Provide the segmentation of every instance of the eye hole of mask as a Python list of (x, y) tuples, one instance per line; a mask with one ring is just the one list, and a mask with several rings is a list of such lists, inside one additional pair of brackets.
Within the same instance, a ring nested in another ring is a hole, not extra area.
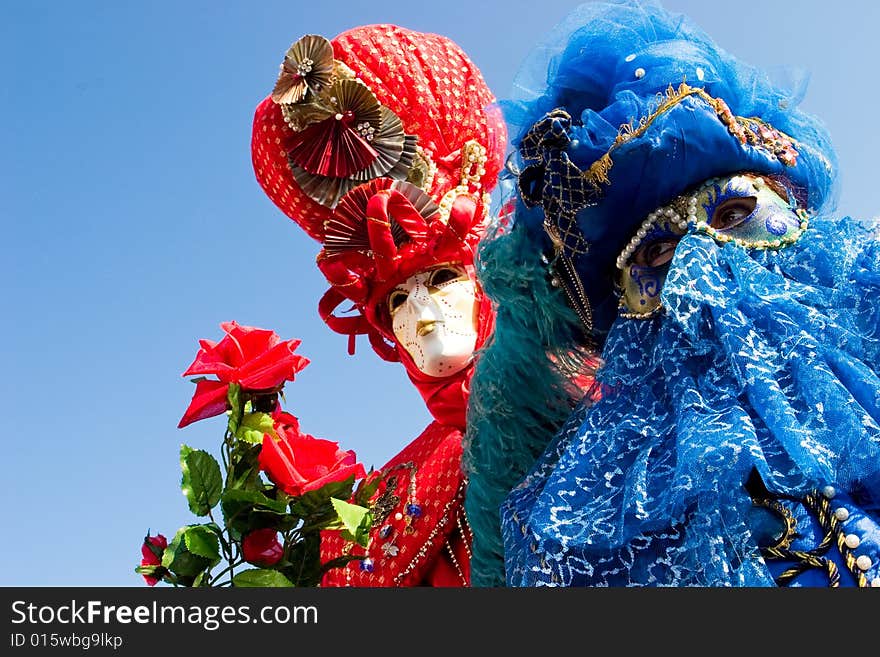
[(390, 293), (388, 300), (388, 306), (391, 313), (395, 312), (408, 298), (408, 293), (400, 290), (395, 290)]
[(429, 285), (434, 286), (438, 286), (457, 279), (461, 276), (460, 272), (453, 269), (444, 267), (433, 271), (430, 276)]
[(659, 267), (668, 263), (672, 258), (676, 247), (681, 238), (673, 238), (667, 237), (644, 242), (638, 247), (629, 260), (630, 264), (632, 264), (643, 267)]
[(753, 196), (743, 196), (745, 197), (732, 198), (725, 200), (716, 207), (713, 213), (711, 220), (710, 225), (717, 230), (723, 230), (732, 228), (737, 226), (744, 222), (755, 210), (757, 203), (757, 198)]

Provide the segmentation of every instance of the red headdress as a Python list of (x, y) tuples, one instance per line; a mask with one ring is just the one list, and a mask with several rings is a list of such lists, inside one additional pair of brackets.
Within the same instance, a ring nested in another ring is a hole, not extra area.
[[(442, 378), (424, 376), (394, 339), (385, 299), (390, 289), (416, 272), (443, 263), (460, 263), (473, 277), (474, 250), (488, 219), (489, 196), (503, 162), (507, 134), (500, 114), (491, 107), (495, 101), (477, 68), (454, 42), (440, 35), (421, 33), (390, 25), (370, 25), (346, 31), (331, 41), (317, 35), (302, 36), (287, 52), (273, 92), (256, 107), (252, 140), (253, 165), (260, 185), (277, 206), (323, 246), (316, 261), (331, 286), (319, 302), (319, 313), (332, 330), (350, 336), (349, 351), (353, 353), (355, 335), (366, 334), (375, 351), (386, 360), (402, 362), (436, 418), (463, 426), (464, 401), (471, 368), (457, 376)], [(493, 317), (489, 302), (478, 288), (478, 349), (491, 330)], [(340, 305), (350, 303), (351, 309), (335, 315)]]

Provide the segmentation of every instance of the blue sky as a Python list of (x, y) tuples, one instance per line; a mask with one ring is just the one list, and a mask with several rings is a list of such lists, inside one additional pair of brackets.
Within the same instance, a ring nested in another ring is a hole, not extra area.
[[(219, 339), (224, 320), (273, 329), (283, 338), (301, 338), (300, 352), (313, 361), (286, 390), (286, 408), (298, 416), (305, 431), (355, 450), (366, 465), (380, 466), (428, 425), (429, 415), (400, 366), (382, 362), (363, 342), (354, 358), (346, 354), (346, 339), (329, 331), (318, 317), (315, 306), (326, 285), (313, 263), (318, 247), (262, 194), (251, 169), (249, 138), (254, 107), (270, 92), (285, 49), (303, 33), (333, 35), (360, 24), (388, 22), (452, 37), (471, 56), (498, 97), (507, 97), (519, 64), (536, 41), (578, 3), (555, 0), (466, 3), (376, 2), (175, 2), (0, 0), (0, 135), (0, 215), (4, 236), (0, 266), (4, 316), (0, 331), (5, 376), (0, 379), (5, 418), (2, 490), (4, 540), (0, 542), (1, 586), (140, 586), (143, 580), (133, 572), (147, 528), (169, 535), (192, 518), (179, 488), (179, 443), (215, 451), (224, 427), (222, 417), (176, 429), (194, 387), (180, 375), (196, 354), (198, 338)], [(726, 49), (761, 67), (794, 66), (809, 70), (812, 79), (803, 106), (826, 122), (841, 161), (841, 212), (862, 218), (880, 214), (876, 175), (879, 154), (876, 27), (880, 10), (871, 0), (823, 2), (770, 0), (754, 5), (688, 0), (667, 0), (665, 7), (689, 14)]]

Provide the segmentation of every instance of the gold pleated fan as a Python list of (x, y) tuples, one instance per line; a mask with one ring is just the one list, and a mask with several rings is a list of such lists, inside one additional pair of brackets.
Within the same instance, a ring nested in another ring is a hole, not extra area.
[(281, 65), (281, 70), (271, 95), (275, 102), (283, 105), (297, 103), (303, 100), (309, 91), (316, 95), (324, 90), (331, 82), (334, 70), (334, 55), (332, 45), (326, 38), (316, 35), (304, 35), (289, 48)]

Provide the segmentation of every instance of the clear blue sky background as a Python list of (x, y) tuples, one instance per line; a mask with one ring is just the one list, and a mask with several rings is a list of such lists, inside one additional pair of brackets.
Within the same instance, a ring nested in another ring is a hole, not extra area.
[[(359, 24), (386, 22), (450, 36), (469, 53), (498, 97), (508, 96), (517, 67), (535, 41), (577, 4), (559, 1), (412, 2), (195, 1), (179, 2), (0, 0), (0, 164), (2, 325), (0, 395), (3, 405), (1, 586), (83, 585), (138, 586), (139, 542), (148, 528), (168, 534), (193, 519), (179, 490), (178, 448), (181, 442), (216, 452), (225, 421), (218, 417), (180, 430), (175, 427), (194, 389), (180, 374), (196, 354), (198, 338), (220, 338), (219, 322), (233, 319), (303, 340), (299, 351), (313, 361), (287, 389), (287, 408), (300, 417), (304, 430), (356, 450), (364, 464), (380, 466), (426, 426), (430, 416), (400, 367), (380, 361), (363, 342), (355, 358), (346, 355), (344, 338), (330, 332), (317, 316), (316, 303), (326, 286), (313, 264), (318, 246), (273, 206), (255, 182), (248, 147), (253, 109), (270, 92), (286, 47), (305, 32), (332, 36)], [(824, 119), (834, 140), (842, 168), (841, 212), (864, 218), (880, 213), (876, 158), (880, 156), (877, 35), (880, 10), (872, 0), (739, 3), (687, 0), (667, 0), (667, 8), (688, 13), (724, 47), (759, 67), (800, 66), (813, 75), (804, 106)]]

